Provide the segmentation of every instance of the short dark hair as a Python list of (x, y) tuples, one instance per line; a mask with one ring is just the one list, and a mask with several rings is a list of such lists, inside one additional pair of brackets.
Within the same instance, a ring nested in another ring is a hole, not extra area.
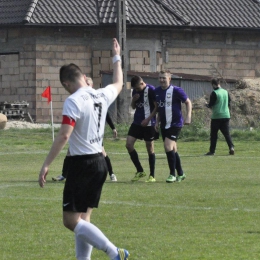
[(133, 76), (131, 80), (131, 87), (134, 87), (142, 81), (144, 80), (139, 76)]
[(72, 82), (76, 82), (83, 74), (81, 70), (78, 66), (73, 63), (71, 63), (67, 65), (63, 65), (60, 69), (60, 74), (59, 72), (60, 79), (60, 81), (63, 85), (63, 82), (67, 81)]
[(217, 86), (220, 84), (220, 79), (216, 78), (214, 78), (211, 80), (211, 84)]

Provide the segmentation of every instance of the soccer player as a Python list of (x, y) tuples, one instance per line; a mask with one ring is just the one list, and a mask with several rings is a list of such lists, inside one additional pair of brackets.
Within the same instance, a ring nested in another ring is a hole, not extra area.
[[(158, 106), (158, 113), (156, 125), (156, 128), (158, 131), (160, 126), (162, 136), (164, 143), (164, 147), (170, 171), (169, 177), (166, 180), (167, 183), (172, 183), (176, 181), (180, 181), (184, 180), (186, 176), (183, 172), (181, 164), (180, 157), (177, 151), (177, 140), (183, 126), (183, 124), (191, 124), (191, 117), (192, 105), (190, 100), (185, 92), (179, 87), (171, 85), (171, 73), (168, 71), (161, 71), (159, 74), (159, 80), (160, 86), (156, 88), (155, 93)], [(184, 121), (182, 114), (181, 107), (181, 103), (184, 103), (186, 107), (186, 117)], [(176, 176), (175, 170), (177, 170), (178, 176)]]
[(113, 45), (112, 49), (113, 57), (113, 83), (104, 88), (96, 90), (86, 85), (86, 77), (77, 65), (73, 64), (65, 65), (60, 68), (60, 81), (63, 86), (71, 95), (65, 100), (63, 108), (63, 120), (58, 134), (53, 143), (49, 153), (46, 158), (40, 171), (38, 180), (40, 187), (44, 187), (50, 165), (68, 141), (69, 143), (69, 163), (67, 179), (64, 186), (63, 197), (63, 222), (64, 226), (75, 233), (76, 251), (76, 256), (78, 260), (90, 260), (92, 246), (106, 253), (110, 260), (127, 260), (129, 255), (127, 250), (118, 248), (103, 234), (99, 228), (89, 222), (93, 208), (97, 208), (100, 199), (102, 188), (107, 176), (107, 169), (105, 160), (102, 151), (102, 142), (104, 133), (105, 121), (108, 108), (118, 95), (122, 89), (123, 81), (123, 75), (121, 67), (120, 47), (116, 39), (113, 39)]
[(204, 155), (210, 156), (215, 154), (216, 147), (218, 136), (218, 131), (220, 130), (224, 136), (227, 144), (229, 148), (229, 154), (233, 156), (235, 152), (234, 145), (231, 138), (229, 129), (230, 113), (229, 109), (230, 105), (231, 99), (227, 90), (221, 88), (220, 81), (219, 79), (212, 79), (211, 83), (213, 90), (210, 96), (210, 100), (208, 104), (206, 104), (207, 107), (212, 109), (211, 123), (210, 144), (209, 152)]
[(158, 137), (155, 130), (155, 125), (157, 105), (154, 92), (155, 87), (145, 83), (142, 78), (138, 76), (134, 76), (131, 80), (131, 87), (133, 88), (131, 106), (135, 110), (133, 123), (131, 125), (128, 132), (126, 143), (126, 147), (133, 163), (136, 168), (136, 173), (132, 181), (137, 181), (146, 175), (141, 164), (139, 160), (138, 154), (134, 147), (134, 145), (137, 139), (144, 140), (146, 144), (146, 148), (148, 153), (149, 159), (150, 174), (146, 182), (154, 182), (156, 181), (154, 177), (155, 165), (154, 140), (159, 138)]
[[(110, 159), (106, 153), (102, 142), (102, 152), (104, 156), (106, 161), (109, 174), (111, 181), (112, 181), (116, 182), (117, 180), (116, 176), (113, 171), (112, 165)], [(65, 180), (67, 176), (68, 166), (68, 156), (70, 155), (67, 155), (64, 160), (62, 170), (62, 175), (58, 175), (57, 177), (53, 177), (52, 180), (55, 181), (61, 181)], [(115, 139), (117, 136), (117, 131), (109, 114), (107, 112), (106, 121), (112, 130)], [(86, 82), (87, 86), (93, 87), (93, 81), (90, 77), (86, 77)]]

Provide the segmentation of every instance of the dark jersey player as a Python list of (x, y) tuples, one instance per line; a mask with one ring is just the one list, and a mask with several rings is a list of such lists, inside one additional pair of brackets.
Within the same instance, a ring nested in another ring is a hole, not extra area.
[(148, 178), (146, 182), (154, 182), (156, 181), (154, 177), (155, 165), (154, 140), (159, 138), (156, 133), (155, 128), (157, 104), (155, 99), (154, 86), (149, 85), (144, 82), (142, 78), (138, 76), (134, 76), (131, 80), (131, 87), (133, 88), (131, 106), (135, 110), (133, 123), (131, 125), (128, 132), (126, 143), (126, 147), (133, 163), (136, 168), (136, 173), (132, 181), (137, 181), (146, 175), (142, 166), (139, 159), (137, 151), (135, 149), (134, 145), (137, 139), (144, 140), (146, 145), (147, 152), (149, 157), (149, 161), (150, 173)]
[[(166, 182), (171, 183), (176, 181), (181, 181), (185, 179), (185, 175), (183, 172), (179, 155), (177, 151), (177, 140), (183, 126), (183, 124), (190, 124), (191, 118), (192, 105), (186, 93), (180, 87), (174, 86), (170, 84), (171, 78), (171, 73), (168, 71), (161, 71), (159, 75), (159, 79), (160, 85), (155, 91), (156, 99), (158, 106), (158, 113), (156, 125), (156, 129), (158, 130), (160, 125), (161, 132), (164, 143), (164, 147), (167, 158), (170, 171), (169, 177), (166, 180)], [(186, 116), (185, 121), (182, 116), (181, 104), (184, 103), (186, 107)], [(176, 176), (175, 169), (177, 170), (178, 176)]]

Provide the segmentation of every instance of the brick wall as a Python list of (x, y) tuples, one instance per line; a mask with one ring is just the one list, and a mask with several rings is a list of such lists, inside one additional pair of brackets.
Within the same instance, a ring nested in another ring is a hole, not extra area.
[[(95, 88), (99, 88), (101, 84), (100, 70), (112, 70), (110, 45), (112, 36), (116, 33), (111, 29), (102, 30), (91, 28), (87, 30), (72, 28), (64, 28), (60, 30), (54, 27), (41, 29), (33, 28), (18, 28), (0, 29), (0, 101), (27, 101), (29, 105), (29, 112), (37, 122), (50, 122), (50, 106), (41, 95), (45, 88), (50, 85), (52, 90), (54, 122), (60, 122), (63, 103), (68, 95), (59, 82), (59, 68), (66, 63), (74, 63), (80, 66), (86, 74), (93, 77)], [(220, 76), (236, 79), (260, 77), (260, 36), (256, 33), (225, 33), (174, 31), (146, 31), (135, 29), (128, 29), (128, 69), (132, 71), (145, 72), (154, 72), (163, 69), (170, 69), (174, 74), (182, 73), (212, 76)]]
[(47, 103), (47, 99), (41, 97), (41, 94), (47, 86), (51, 86), (52, 98), (53, 102), (53, 118), (54, 122), (61, 122), (62, 118), (62, 110), (63, 104), (65, 100), (68, 96), (68, 92), (64, 89), (60, 83), (59, 78), (59, 70), (61, 66), (65, 64), (74, 63), (78, 65), (86, 75), (90, 75), (91, 71), (91, 51), (88, 46), (80, 45), (50, 44), (52, 45), (41, 44), (37, 44), (36, 47), (37, 58), (36, 59), (36, 108), (37, 106), (36, 115), (36, 122), (49, 122), (51, 119), (51, 113), (50, 104)]
[(184, 48), (168, 48), (169, 58), (169, 62), (164, 66), (175, 73), (182, 73), (202, 75), (211, 76), (219, 76), (221, 75), (225, 78), (237, 79), (242, 78), (254, 78), (258, 75), (259, 77), (259, 65), (256, 61), (260, 59), (259, 50), (229, 49), (218, 48), (206, 49), (196, 48), (198, 49)]

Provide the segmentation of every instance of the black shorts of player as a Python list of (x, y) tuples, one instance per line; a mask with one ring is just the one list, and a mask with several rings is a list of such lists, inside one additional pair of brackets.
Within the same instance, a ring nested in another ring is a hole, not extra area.
[(161, 128), (161, 132), (163, 140), (164, 142), (165, 138), (171, 139), (169, 140), (177, 141), (178, 138), (181, 131), (181, 128), (179, 127), (171, 127), (167, 129), (163, 128)]
[(155, 127), (153, 126), (141, 127), (143, 126), (137, 125), (132, 123), (129, 129), (128, 134), (130, 136), (134, 137), (134, 138), (146, 141), (151, 141), (159, 139), (159, 133), (155, 131)]
[(76, 156), (72, 156), (68, 157), (68, 173), (63, 193), (63, 211), (86, 212), (88, 208), (97, 208), (98, 206), (101, 194), (102, 188), (107, 176), (107, 166), (103, 154), (99, 152), (99, 154)]

